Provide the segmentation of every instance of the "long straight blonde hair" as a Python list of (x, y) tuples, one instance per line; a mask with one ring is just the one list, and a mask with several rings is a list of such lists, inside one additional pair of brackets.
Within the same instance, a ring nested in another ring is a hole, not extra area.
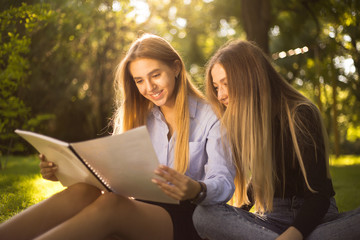
[[(229, 42), (217, 51), (207, 64), (206, 81), (206, 88), (207, 96), (227, 133), (228, 138), (232, 148), (233, 159), (237, 172), (235, 183), (236, 189), (231, 203), (238, 206), (250, 203), (246, 191), (251, 180), (253, 196), (255, 203), (255, 211), (262, 213), (272, 211), (276, 177), (277, 177), (275, 162), (275, 146), (281, 143), (282, 159), (282, 170), (285, 166), (284, 162), (289, 160), (284, 158), (284, 134), (289, 128), (295, 154), (292, 160), (297, 158), (307, 186), (313, 192), (316, 191), (310, 187), (299, 146), (300, 137), (305, 135), (318, 148), (310, 133), (299, 118), (297, 113), (298, 107), (304, 105), (308, 106), (322, 130), (326, 159), (328, 159), (328, 151), (326, 133), (322, 122), (320, 113), (316, 106), (284, 80), (275, 70), (267, 56), (254, 43), (239, 40)], [(220, 64), (225, 70), (227, 76), (229, 104), (226, 109), (217, 99), (217, 93), (213, 85), (211, 70), (215, 64)], [(276, 117), (280, 122), (280, 139), (274, 139), (274, 125)], [(285, 178), (283, 170), (283, 190), (285, 189)], [(327, 165), (328, 177), (330, 178), (329, 169)]]
[(190, 120), (188, 100), (188, 93), (197, 97), (202, 98), (201, 94), (188, 79), (183, 61), (175, 49), (164, 39), (158, 36), (150, 34), (144, 34), (135, 41), (134, 41), (127, 53), (118, 66), (115, 73), (115, 79), (114, 83), (115, 93), (115, 106), (116, 110), (113, 119), (113, 134), (120, 133), (146, 124), (146, 120), (150, 111), (154, 104), (140, 94), (129, 70), (129, 63), (140, 58), (146, 58), (160, 61), (172, 68), (177, 60), (181, 66), (180, 72), (176, 79), (174, 92), (175, 98), (176, 125), (175, 130), (177, 134), (176, 138), (175, 155), (175, 164), (174, 168), (181, 173), (185, 173), (189, 164), (189, 134)]

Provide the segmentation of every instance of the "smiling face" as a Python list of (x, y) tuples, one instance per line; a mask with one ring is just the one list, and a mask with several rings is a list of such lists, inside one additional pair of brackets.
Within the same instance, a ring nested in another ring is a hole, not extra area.
[(153, 59), (143, 58), (139, 58), (129, 63), (129, 70), (138, 89), (140, 94), (161, 108), (168, 107), (173, 107), (175, 102), (174, 90), (175, 88), (175, 78), (179, 72), (178, 64), (174, 63), (174, 67), (171, 67), (160, 61)]
[(221, 64), (217, 63), (212, 67), (211, 72), (212, 79), (212, 83), (217, 93), (217, 97), (220, 103), (221, 103), (227, 107), (229, 103), (228, 89), (228, 85), (227, 76), (225, 70)]

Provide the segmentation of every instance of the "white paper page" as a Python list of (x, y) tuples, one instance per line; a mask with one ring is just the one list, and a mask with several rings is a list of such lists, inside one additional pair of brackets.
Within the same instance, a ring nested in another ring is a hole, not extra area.
[(58, 170), (56, 172), (56, 176), (63, 186), (69, 186), (75, 183), (84, 182), (95, 186), (100, 189), (105, 190), (105, 188), (81, 162), (73, 153), (69, 148), (69, 144), (53, 138), (39, 134), (27, 131), (19, 130), (14, 131), (26, 140), (37, 149), (37, 151), (45, 155), (48, 161), (54, 162), (58, 166)]
[(100, 174), (109, 184), (113, 192), (125, 196), (145, 200), (169, 203), (177, 203), (179, 202), (169, 197), (159, 189), (157, 185), (150, 180), (156, 176), (153, 171), (158, 167), (159, 163), (149, 135), (145, 126), (137, 128), (130, 130), (122, 134), (100, 138), (92, 140), (71, 144), (81, 157), (100, 173)]

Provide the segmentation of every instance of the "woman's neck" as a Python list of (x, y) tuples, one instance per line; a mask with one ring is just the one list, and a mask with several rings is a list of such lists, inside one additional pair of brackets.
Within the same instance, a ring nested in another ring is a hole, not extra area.
[(162, 113), (163, 114), (167, 125), (169, 129), (168, 138), (169, 140), (173, 134), (175, 130), (176, 124), (176, 116), (175, 106), (171, 107), (161, 106), (160, 109)]

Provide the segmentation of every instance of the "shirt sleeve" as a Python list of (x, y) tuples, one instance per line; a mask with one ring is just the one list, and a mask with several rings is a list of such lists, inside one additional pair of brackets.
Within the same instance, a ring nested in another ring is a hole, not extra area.
[(218, 119), (211, 127), (208, 134), (206, 144), (206, 150), (208, 157), (208, 161), (205, 167), (205, 177), (203, 181), (207, 187), (207, 195), (205, 199), (199, 204), (203, 205), (207, 205), (219, 203), (223, 202), (227, 202), (232, 196), (234, 192), (235, 186), (234, 187), (235, 168), (232, 163), (232, 157), (231, 153), (230, 148), (226, 142), (226, 136), (221, 132), (220, 125)]
[(306, 130), (302, 132), (297, 128), (298, 141), (308, 182), (310, 186), (316, 193), (309, 190), (305, 182), (304, 183), (304, 202), (302, 206), (299, 210), (292, 225), (300, 231), (305, 239), (320, 223), (325, 214), (326, 214), (330, 204), (330, 197), (334, 194), (331, 181), (327, 175), (327, 162), (328, 160), (325, 154), (325, 146), (322, 135), (322, 131), (320, 121), (320, 116), (307, 106), (302, 106), (297, 111), (298, 126), (302, 128), (305, 126)]

